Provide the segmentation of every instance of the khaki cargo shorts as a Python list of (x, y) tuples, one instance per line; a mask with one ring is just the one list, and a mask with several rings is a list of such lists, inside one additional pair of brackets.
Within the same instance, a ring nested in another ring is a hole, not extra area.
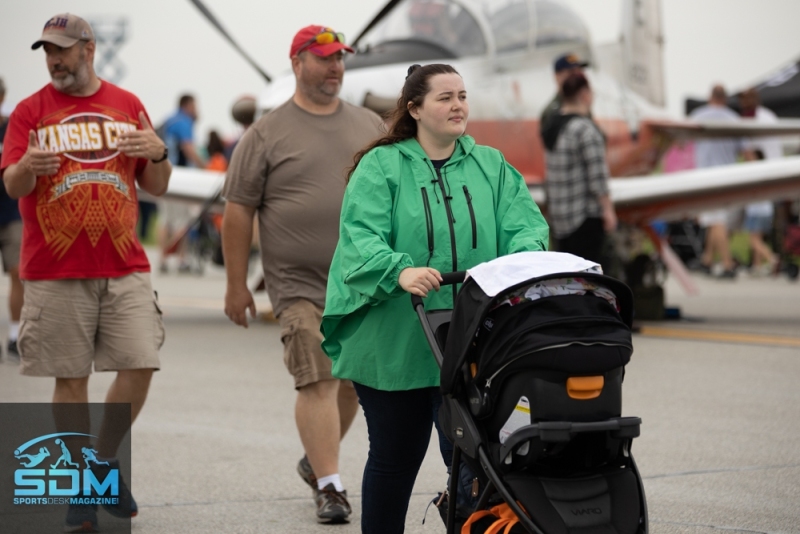
[(61, 378), (81, 378), (92, 374), (92, 363), (96, 372), (135, 369), (158, 369), (160, 365), (158, 352), (164, 341), (165, 334), (160, 310), (152, 290), (149, 273), (134, 273), (120, 278), (44, 280), (24, 280), (24, 298), (18, 343), (21, 359), (21, 373), (30, 376), (47, 376)]
[(20, 250), (22, 234), (22, 221), (16, 220), (0, 227), (0, 254), (2, 254), (2, 263), (4, 272), (8, 273), (10, 270), (18, 268), (20, 259)]
[[(323, 310), (310, 301), (304, 300), (298, 300), (282, 311), (278, 317), (281, 327), (281, 339), (284, 345), (284, 362), (288, 370), (295, 380), (295, 390), (306, 386), (324, 380), (335, 379), (332, 375), (332, 362), (320, 347), (323, 339), (320, 329)], [(351, 387), (352, 383), (348, 381), (342, 381)]]

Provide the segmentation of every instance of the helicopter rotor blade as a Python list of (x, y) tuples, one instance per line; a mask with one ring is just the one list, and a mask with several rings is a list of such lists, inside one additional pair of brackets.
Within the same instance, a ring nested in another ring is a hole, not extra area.
[(367, 33), (387, 15), (393, 10), (395, 6), (403, 0), (390, 0), (383, 8), (369, 23), (361, 32), (350, 45), (351, 47), (355, 48), (363, 36)]
[(203, 3), (201, 0), (189, 0), (201, 13), (240, 54), (266, 81), (271, 82), (272, 78), (251, 58), (227, 32), (217, 19)]

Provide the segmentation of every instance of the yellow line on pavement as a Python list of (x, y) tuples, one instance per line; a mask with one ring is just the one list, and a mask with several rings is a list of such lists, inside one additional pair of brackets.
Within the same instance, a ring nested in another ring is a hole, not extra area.
[(800, 347), (800, 338), (777, 336), (733, 333), (729, 332), (711, 331), (658, 327), (656, 326), (642, 326), (640, 333), (645, 336), (696, 340), (726, 342), (741, 343), (760, 344), (795, 347)]

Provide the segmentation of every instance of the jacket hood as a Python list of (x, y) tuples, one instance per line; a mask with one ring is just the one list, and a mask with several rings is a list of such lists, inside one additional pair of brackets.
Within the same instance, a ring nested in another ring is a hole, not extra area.
[[(417, 160), (424, 161), (429, 159), (427, 155), (415, 138), (410, 138), (395, 144), (398, 150), (407, 157), (413, 160)], [(469, 155), (472, 151), (476, 144), (473, 138), (467, 135), (463, 135), (456, 140), (456, 146), (453, 154), (448, 163), (460, 160)]]
[(546, 129), (542, 131), (542, 137), (545, 146), (548, 151), (553, 151), (557, 142), (560, 133), (564, 126), (565, 126), (574, 118), (580, 116), (575, 114), (557, 114), (552, 119)]

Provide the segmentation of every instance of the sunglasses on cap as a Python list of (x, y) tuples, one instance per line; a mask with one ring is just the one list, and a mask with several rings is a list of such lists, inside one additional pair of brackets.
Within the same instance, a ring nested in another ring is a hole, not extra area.
[(319, 33), (299, 48), (297, 53), (303, 51), (312, 46), (330, 44), (337, 41), (346, 45), (344, 33), (336, 32), (332, 28), (327, 28)]

